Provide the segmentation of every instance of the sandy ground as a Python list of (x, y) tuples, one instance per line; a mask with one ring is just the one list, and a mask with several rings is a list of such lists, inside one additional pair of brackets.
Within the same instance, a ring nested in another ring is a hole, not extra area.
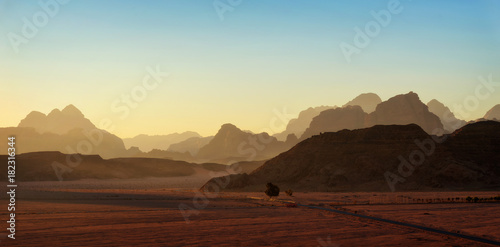
[[(27, 183), (19, 186), (17, 195), (16, 240), (7, 239), (4, 232), (0, 237), (0, 246), (491, 246), (473, 241), (367, 219), (304, 207), (288, 207), (282, 201), (270, 201), (261, 193), (220, 193), (206, 197), (187, 187), (173, 189), (159, 188), (164, 181), (158, 180), (147, 183), (141, 179), (132, 189), (133, 182), (106, 181), (102, 183), (78, 182), (58, 183), (58, 187), (53, 182)], [(462, 196), (496, 196), (500, 192), (466, 192), (456, 193), (295, 193), (294, 197), (280, 196), (281, 200), (292, 200), (302, 204), (329, 207), (394, 220), (438, 228), (500, 241), (500, 203), (429, 203), (409, 204), (398, 198), (404, 197), (423, 198), (444, 198)], [(6, 209), (8, 201), (0, 200), (1, 207)], [(2, 213), (2, 222), (6, 222), (6, 214)], [(358, 205), (370, 201), (379, 203)]]

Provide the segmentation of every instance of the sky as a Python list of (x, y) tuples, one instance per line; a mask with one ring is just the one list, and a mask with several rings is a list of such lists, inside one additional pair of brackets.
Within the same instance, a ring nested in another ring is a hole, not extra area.
[[(492, 107), (500, 102), (500, 1), (437, 0), (433, 1), (402, 0), (378, 1), (237, 0), (193, 1), (188, 0), (154, 1), (41, 0), (31, 1), (0, 0), (0, 127), (15, 126), (30, 112), (36, 110), (47, 114), (53, 109), (73, 104), (98, 126), (104, 121), (112, 122), (112, 133), (122, 137), (132, 137), (139, 134), (164, 134), (194, 130), (204, 136), (214, 135), (223, 123), (232, 123), (240, 128), (254, 132), (283, 130), (286, 124), (280, 117), (284, 112), (293, 116), (310, 107), (325, 105), (342, 105), (362, 93), (374, 92), (384, 100), (398, 94), (417, 92), (424, 103), (436, 98), (453, 110), (467, 104), (465, 120), (480, 118)], [(483, 91), (478, 98), (479, 77), (492, 78), (492, 91)]]

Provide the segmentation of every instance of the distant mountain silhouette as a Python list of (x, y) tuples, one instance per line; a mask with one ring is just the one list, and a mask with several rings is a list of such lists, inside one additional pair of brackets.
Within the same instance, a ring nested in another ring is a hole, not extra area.
[(193, 137), (202, 137), (198, 133), (190, 131), (180, 133), (176, 133), (165, 135), (143, 135), (145, 134), (138, 135), (132, 138), (124, 138), (123, 140), (127, 149), (133, 146), (138, 147), (143, 151), (148, 152), (154, 149), (167, 150), (170, 146), (172, 144), (178, 143), (186, 140)]
[[(298, 118), (294, 119), (291, 119), (287, 125), (286, 130), (280, 133), (274, 135), (278, 140), (282, 141), (286, 140), (286, 139), (289, 134), (293, 134), (297, 137), (303, 136), (305, 131), (310, 127), (312, 120), (322, 112), (326, 110), (339, 108), (336, 106), (321, 106), (317, 107), (311, 107), (305, 110), (300, 112)], [(352, 106), (357, 105), (361, 107), (365, 113), (369, 113), (373, 112), (378, 104), (382, 102), (380, 98), (377, 94), (371, 93), (365, 93), (358, 96), (344, 105), (343, 107), (348, 106)]]
[(421, 102), (417, 94), (412, 92), (407, 94), (395, 96), (377, 105), (376, 110), (369, 114), (365, 122), (365, 126), (368, 127), (376, 125), (390, 125), (395, 124), (402, 125), (414, 123), (420, 126), (425, 131), (430, 134), (432, 134), (437, 130), (443, 130), (443, 125), (438, 117), (429, 111), (427, 106)]
[(335, 106), (321, 106), (317, 107), (311, 107), (305, 110), (300, 112), (298, 118), (292, 119), (288, 123), (285, 131), (272, 135), (281, 141), (285, 141), (289, 134), (293, 134), (297, 137), (302, 136), (303, 132), (308, 128), (313, 118), (320, 114), (323, 110), (338, 108)]
[[(159, 158), (181, 160), (192, 162), (216, 162), (225, 164), (243, 161), (267, 160), (291, 148), (300, 141), (323, 132), (332, 132), (344, 129), (359, 129), (377, 125), (408, 124), (415, 123), (425, 130), (428, 134), (432, 134), (437, 129), (443, 129), (444, 122), (446, 131), (451, 132), (455, 126), (445, 122), (447, 118), (451, 119), (457, 123), (463, 124), (462, 120), (456, 119), (447, 107), (435, 100), (430, 101), (427, 106), (421, 102), (417, 94), (411, 92), (407, 94), (398, 95), (378, 104), (373, 112), (367, 113), (380, 98), (375, 94), (369, 93), (360, 95), (341, 108), (334, 106), (322, 106), (308, 109), (301, 112), (297, 119), (293, 119), (289, 122), (285, 131), (272, 137), (265, 133), (258, 134), (242, 130), (231, 124), (224, 124), (214, 137), (201, 137), (197, 132), (188, 132), (153, 136), (141, 135), (123, 140), (113, 134), (100, 130), (73, 105), (66, 106), (62, 111), (55, 109), (46, 115), (40, 112), (34, 111), (21, 120), (18, 127), (0, 128), (0, 138), (14, 135), (19, 138), (17, 149), (18, 153), (24, 153), (42, 151), (58, 151), (64, 153), (70, 153), (97, 154), (104, 158), (129, 157)], [(498, 104), (486, 114), (484, 118), (494, 118), (498, 113)], [(0, 154), (6, 154), (6, 143), (0, 143)], [(483, 121), (486, 119), (480, 119), (469, 123)], [(432, 112), (442, 116), (440, 118)]]
[[(97, 154), (106, 158), (126, 156), (126, 151), (123, 142), (120, 138), (106, 131), (97, 129), (95, 125), (89, 120), (73, 105), (68, 105), (61, 111), (57, 109), (52, 110), (48, 115), (34, 111), (29, 114), (20, 122), (18, 127), (0, 128), (0, 137), (7, 139), (8, 136), (16, 136), (17, 140), (16, 145), (16, 149), (17, 153), (24, 153), (42, 151), (57, 151), (65, 153), (72, 153)], [(6, 154), (7, 143), (0, 143), (0, 154)]]
[(372, 93), (365, 93), (358, 96), (344, 105), (343, 106), (343, 107), (348, 106), (352, 106), (356, 105), (360, 106), (363, 110), (364, 112), (369, 113), (375, 111), (377, 105), (382, 102), (381, 98), (376, 94)]
[(450, 133), (460, 128), (466, 124), (467, 124), (467, 122), (463, 120), (457, 119), (454, 114), (450, 111), (450, 109), (440, 102), (435, 99), (433, 99), (427, 103), (428, 108), (430, 112), (431, 112), (440, 118), (441, 121), (446, 132)]
[[(249, 174), (227, 176), (222, 181), (228, 181), (228, 185), (220, 189), (242, 191), (263, 191), (266, 183), (271, 182), (284, 189), (290, 188), (297, 191), (390, 191), (385, 175), (389, 172), (400, 177), (401, 181), (394, 184), (397, 191), (424, 190), (499, 190), (500, 184), (500, 122), (486, 121), (467, 125), (456, 131), (440, 144), (434, 142), (432, 137), (416, 124), (404, 125), (379, 125), (368, 128), (355, 130), (345, 130), (317, 135), (301, 142), (291, 149), (266, 162), (260, 168)], [(211, 179), (202, 189), (213, 188), (216, 181)], [(415, 154), (416, 150), (424, 156), (420, 160)], [(411, 161), (414, 165), (408, 165)]]
[(96, 127), (91, 121), (84, 117), (84, 116), (79, 109), (72, 105), (67, 105), (61, 112), (58, 108), (53, 110), (47, 115), (37, 111), (34, 111), (28, 114), (24, 119), (20, 121), (18, 127), (29, 127), (34, 128), (37, 132), (42, 134), (45, 133), (66, 134), (69, 131), (77, 128), (87, 130), (95, 129)]
[(285, 142), (286, 145), (290, 147), (291, 147), (298, 143), (298, 139), (296, 135), (294, 134), (289, 134), (286, 139)]
[(365, 113), (361, 107), (357, 105), (353, 106), (348, 105), (341, 108), (331, 109), (321, 112), (318, 116), (314, 117), (309, 127), (299, 139), (304, 140), (314, 135), (324, 132), (332, 132), (344, 129), (358, 129), (376, 125), (409, 124), (414, 123), (420, 126), (430, 134), (436, 129), (442, 129), (442, 125), (440, 119), (429, 111), (426, 105), (420, 101), (417, 94), (410, 92), (410, 93), (393, 97), (388, 100), (381, 103), (377, 106), (375, 111), (369, 114)]
[[(94, 130), (73, 129), (64, 134), (58, 134), (46, 132), (41, 134), (33, 128), (15, 127), (9, 127), (7, 128), (0, 128), (0, 137), (7, 139), (8, 136), (16, 136), (16, 149), (17, 153), (23, 153), (43, 151), (58, 151), (64, 153), (70, 153), (97, 154), (105, 158), (118, 157), (122, 157), (126, 156), (126, 151), (122, 140), (118, 137), (103, 130), (93, 129)], [(0, 142), (0, 154), (6, 154), (7, 150), (7, 142)]]
[(154, 149), (148, 152), (143, 152), (137, 147), (132, 147), (127, 150), (127, 155), (121, 157), (124, 157), (157, 158), (175, 160), (179, 160), (189, 162), (197, 162), (198, 160), (192, 156), (189, 152), (179, 153), (181, 152), (170, 151), (164, 150)]
[(484, 119), (495, 120), (500, 121), (500, 104), (498, 104), (493, 107), (484, 115)]
[(196, 157), (202, 160), (208, 160), (212, 162), (224, 163), (232, 161), (236, 162), (241, 161), (264, 160), (273, 157), (281, 152), (285, 151), (289, 146), (264, 132), (259, 134), (254, 134), (243, 131), (232, 124), (224, 124), (211, 141), (200, 149)]
[(208, 137), (192, 137), (185, 140), (177, 143), (171, 144), (167, 151), (177, 152), (182, 153), (188, 152), (193, 156), (197, 155), (198, 152), (200, 148), (208, 144), (208, 143), (215, 137), (212, 136)]
[[(131, 147), (127, 150), (122, 139), (104, 130), (100, 130), (89, 120), (73, 105), (69, 105), (61, 111), (57, 109), (52, 110), (48, 115), (34, 111), (29, 114), (20, 122), (19, 127), (0, 128), (0, 137), (7, 139), (8, 136), (16, 136), (17, 139), (16, 148), (17, 153), (25, 153), (45, 151), (56, 151), (67, 154), (76, 153), (81, 153), (87, 155), (99, 155), (105, 158), (130, 157), (160, 158), (191, 161), (196, 160), (189, 154), (163, 150), (155, 149), (144, 152), (136, 147)], [(162, 145), (153, 141), (161, 142), (166, 140), (168, 145), (168, 141), (173, 142), (182, 141), (192, 136), (199, 137), (199, 134), (192, 132), (185, 132), (181, 134), (174, 134), (162, 136), (145, 136), (144, 139), (151, 141), (150, 145)], [(7, 150), (7, 143), (0, 143), (0, 154), (6, 154)], [(142, 138), (137, 138), (140, 142)]]
[(353, 106), (348, 105), (342, 108), (331, 109), (323, 111), (317, 116), (313, 119), (309, 127), (303, 134), (299, 140), (303, 140), (308, 138), (314, 135), (320, 134), (320, 132), (333, 132), (344, 129), (356, 129), (363, 128), (365, 124), (365, 119), (368, 114), (363, 111), (361, 107), (357, 105)]

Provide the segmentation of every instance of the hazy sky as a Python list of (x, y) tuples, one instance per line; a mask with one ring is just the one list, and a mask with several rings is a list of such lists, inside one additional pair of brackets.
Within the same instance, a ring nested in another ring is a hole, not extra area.
[[(392, 13), (390, 21), (381, 25), (378, 34), (373, 24), (371, 40), (347, 61), (340, 47), (340, 43), (354, 45), (355, 27), (365, 30), (375, 19), (370, 12), (388, 11), (388, 1), (289, 1), (244, 1), (232, 8), (227, 0), (214, 1), (233, 10), (222, 13), (223, 21), (211, 1), (89, 1), (74, 0), (56, 7), (54, 0), (30, 1), (0, 1), (0, 84), (1, 126), (16, 126), (32, 109), (46, 113), (72, 103), (97, 125), (102, 119), (110, 119), (115, 127), (112, 132), (124, 138), (141, 134), (163, 134), (192, 130), (204, 135), (213, 135), (223, 123), (231, 122), (241, 128), (258, 132), (269, 127), (269, 123), (275, 116), (274, 109), (295, 114), (311, 106), (343, 104), (361, 93), (374, 91), (384, 100), (401, 93), (416, 92), (425, 103), (436, 98), (451, 108), (474, 96), (479, 76), (493, 75), (493, 81), (500, 81), (500, 1), (400, 1), (399, 13)], [(491, 95), (481, 100), (468, 119), (482, 117), (488, 109), (500, 102), (500, 86)], [(148, 78), (148, 67), (155, 68), (171, 74), (153, 89), (144, 89), (143, 80)], [(122, 95), (133, 95), (142, 101), (132, 106), (121, 102)]]

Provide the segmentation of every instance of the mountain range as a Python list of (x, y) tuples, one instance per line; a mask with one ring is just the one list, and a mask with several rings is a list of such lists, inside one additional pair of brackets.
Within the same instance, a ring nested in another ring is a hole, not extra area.
[[(155, 136), (141, 135), (131, 138), (122, 139), (104, 130), (100, 130), (73, 105), (68, 105), (62, 110), (55, 109), (46, 115), (40, 112), (32, 111), (16, 127), (0, 128), (0, 135), (4, 137), (15, 135), (20, 140), (17, 144), (17, 152), (24, 153), (42, 151), (58, 151), (64, 153), (98, 154), (105, 159), (123, 157), (162, 158), (202, 163), (207, 162), (216, 162), (228, 164), (243, 161), (262, 161), (272, 158), (296, 145), (298, 142), (323, 132), (333, 132), (345, 129), (358, 129), (377, 125), (398, 124), (403, 125), (413, 123), (418, 125), (429, 134), (433, 134), (436, 129), (445, 129), (441, 133), (449, 133), (464, 125), (465, 121), (457, 119), (448, 108), (436, 100), (432, 100), (426, 105), (421, 102), (417, 94), (411, 92), (407, 94), (398, 95), (382, 102), (376, 94), (370, 93), (360, 95), (341, 107), (331, 106), (311, 107), (301, 112), (296, 119), (290, 120), (284, 131), (273, 136), (266, 133), (257, 134), (242, 130), (231, 124), (223, 124), (215, 136), (201, 137), (198, 133), (190, 131), (178, 134), (160, 135)], [(491, 119), (498, 115), (498, 104), (484, 116)], [(0, 143), (0, 154), (6, 154), (7, 143)]]
[(169, 149), (170, 145), (178, 143), (186, 140), (190, 138), (196, 137), (200, 138), (202, 136), (197, 133), (192, 131), (188, 131), (181, 133), (174, 133), (166, 135), (143, 135), (145, 134), (138, 135), (132, 138), (124, 138), (123, 140), (126, 148), (134, 147), (138, 147), (142, 151), (148, 152), (154, 149), (165, 150)]
[(359, 105), (348, 105), (341, 108), (331, 109), (323, 111), (311, 121), (310, 125), (299, 139), (304, 140), (314, 135), (324, 132), (332, 132), (344, 129), (356, 129), (368, 127), (376, 125), (383, 125), (398, 124), (402, 125), (414, 123), (420, 126), (428, 133), (433, 133), (437, 130), (442, 130), (443, 126), (440, 119), (435, 115), (429, 111), (427, 106), (421, 102), (417, 94), (412, 92), (402, 95), (398, 95), (378, 104), (373, 112), (367, 114)]
[[(19, 123), (18, 127), (14, 127), (0, 128), (0, 136), (7, 138), (9, 136), (15, 136), (19, 140), (16, 144), (16, 149), (17, 153), (23, 153), (43, 151), (57, 151), (65, 153), (77, 153), (98, 154), (105, 158), (120, 157), (127, 157), (127, 152), (122, 139), (104, 130), (100, 130), (89, 120), (73, 105), (68, 105), (63, 110), (55, 109), (51, 111), (48, 115), (35, 111), (31, 112)], [(0, 149), (7, 150), (7, 143), (0, 143)], [(5, 154), (6, 151), (4, 151), (0, 154)]]
[(81, 129), (86, 131), (91, 130), (97, 127), (81, 113), (82, 112), (72, 105), (67, 105), (62, 111), (58, 109), (53, 109), (50, 113), (46, 115), (42, 113), (37, 111), (33, 111), (26, 116), (26, 118), (22, 119), (19, 124), (18, 127), (34, 128), (37, 132), (41, 134), (48, 133), (52, 133), (61, 135), (66, 134), (70, 131), (74, 129)]
[(291, 189), (298, 191), (379, 191), (402, 190), (456, 190), (499, 189), (500, 182), (500, 123), (495, 121), (483, 121), (466, 125), (451, 134), (440, 137), (429, 135), (417, 124), (401, 125), (378, 125), (368, 128), (353, 130), (344, 130), (316, 135), (299, 143), (291, 149), (264, 163), (261, 167), (249, 174), (233, 175), (210, 180), (201, 190), (208, 190), (215, 187), (218, 180), (226, 181), (227, 185), (220, 190), (253, 191), (264, 190), (266, 183), (272, 182), (284, 190)]
[(369, 113), (374, 112), (378, 104), (382, 102), (381, 98), (376, 94), (372, 93), (365, 93), (356, 97), (352, 100), (345, 104), (343, 107), (350, 106), (359, 106), (362, 108), (364, 112)]
[[(312, 120), (322, 112), (326, 110), (334, 109), (339, 108), (336, 106), (320, 106), (316, 107), (311, 107), (305, 110), (300, 112), (298, 118), (291, 119), (287, 125), (285, 131), (278, 133), (274, 135), (278, 140), (283, 141), (291, 134), (293, 134), (297, 137), (303, 136), (305, 131), (310, 127)], [(354, 98), (354, 99), (343, 105), (343, 108), (350, 106), (360, 106), (364, 112), (369, 113), (373, 112), (378, 104), (382, 102), (379, 96), (373, 93), (364, 93)]]
[(463, 120), (457, 119), (450, 109), (440, 102), (435, 99), (431, 100), (427, 104), (429, 111), (438, 116), (440, 120), (443, 125), (445, 132), (450, 133), (457, 129), (458, 129), (465, 125), (467, 122)]
[(300, 137), (303, 133), (309, 126), (313, 118), (320, 114), (321, 112), (330, 109), (334, 109), (338, 106), (319, 106), (317, 107), (311, 107), (307, 109), (300, 112), (297, 118), (291, 119), (288, 123), (285, 130), (283, 132), (272, 135), (281, 141), (285, 141), (287, 137), (291, 134), (295, 135), (296, 137)]
[(229, 163), (233, 163), (239, 161), (251, 161), (268, 159), (273, 157), (281, 152), (285, 151), (296, 143), (290, 143), (278, 141), (276, 138), (264, 132), (263, 133), (255, 134), (243, 131), (232, 124), (223, 124), (217, 134), (204, 146), (200, 148), (196, 157), (202, 160), (206, 159), (212, 162)]
[(171, 144), (168, 149), (168, 151), (181, 153), (185, 153), (187, 152), (193, 156), (197, 155), (200, 148), (208, 144), (214, 137), (215, 136), (210, 136), (208, 137), (192, 137), (174, 144)]

